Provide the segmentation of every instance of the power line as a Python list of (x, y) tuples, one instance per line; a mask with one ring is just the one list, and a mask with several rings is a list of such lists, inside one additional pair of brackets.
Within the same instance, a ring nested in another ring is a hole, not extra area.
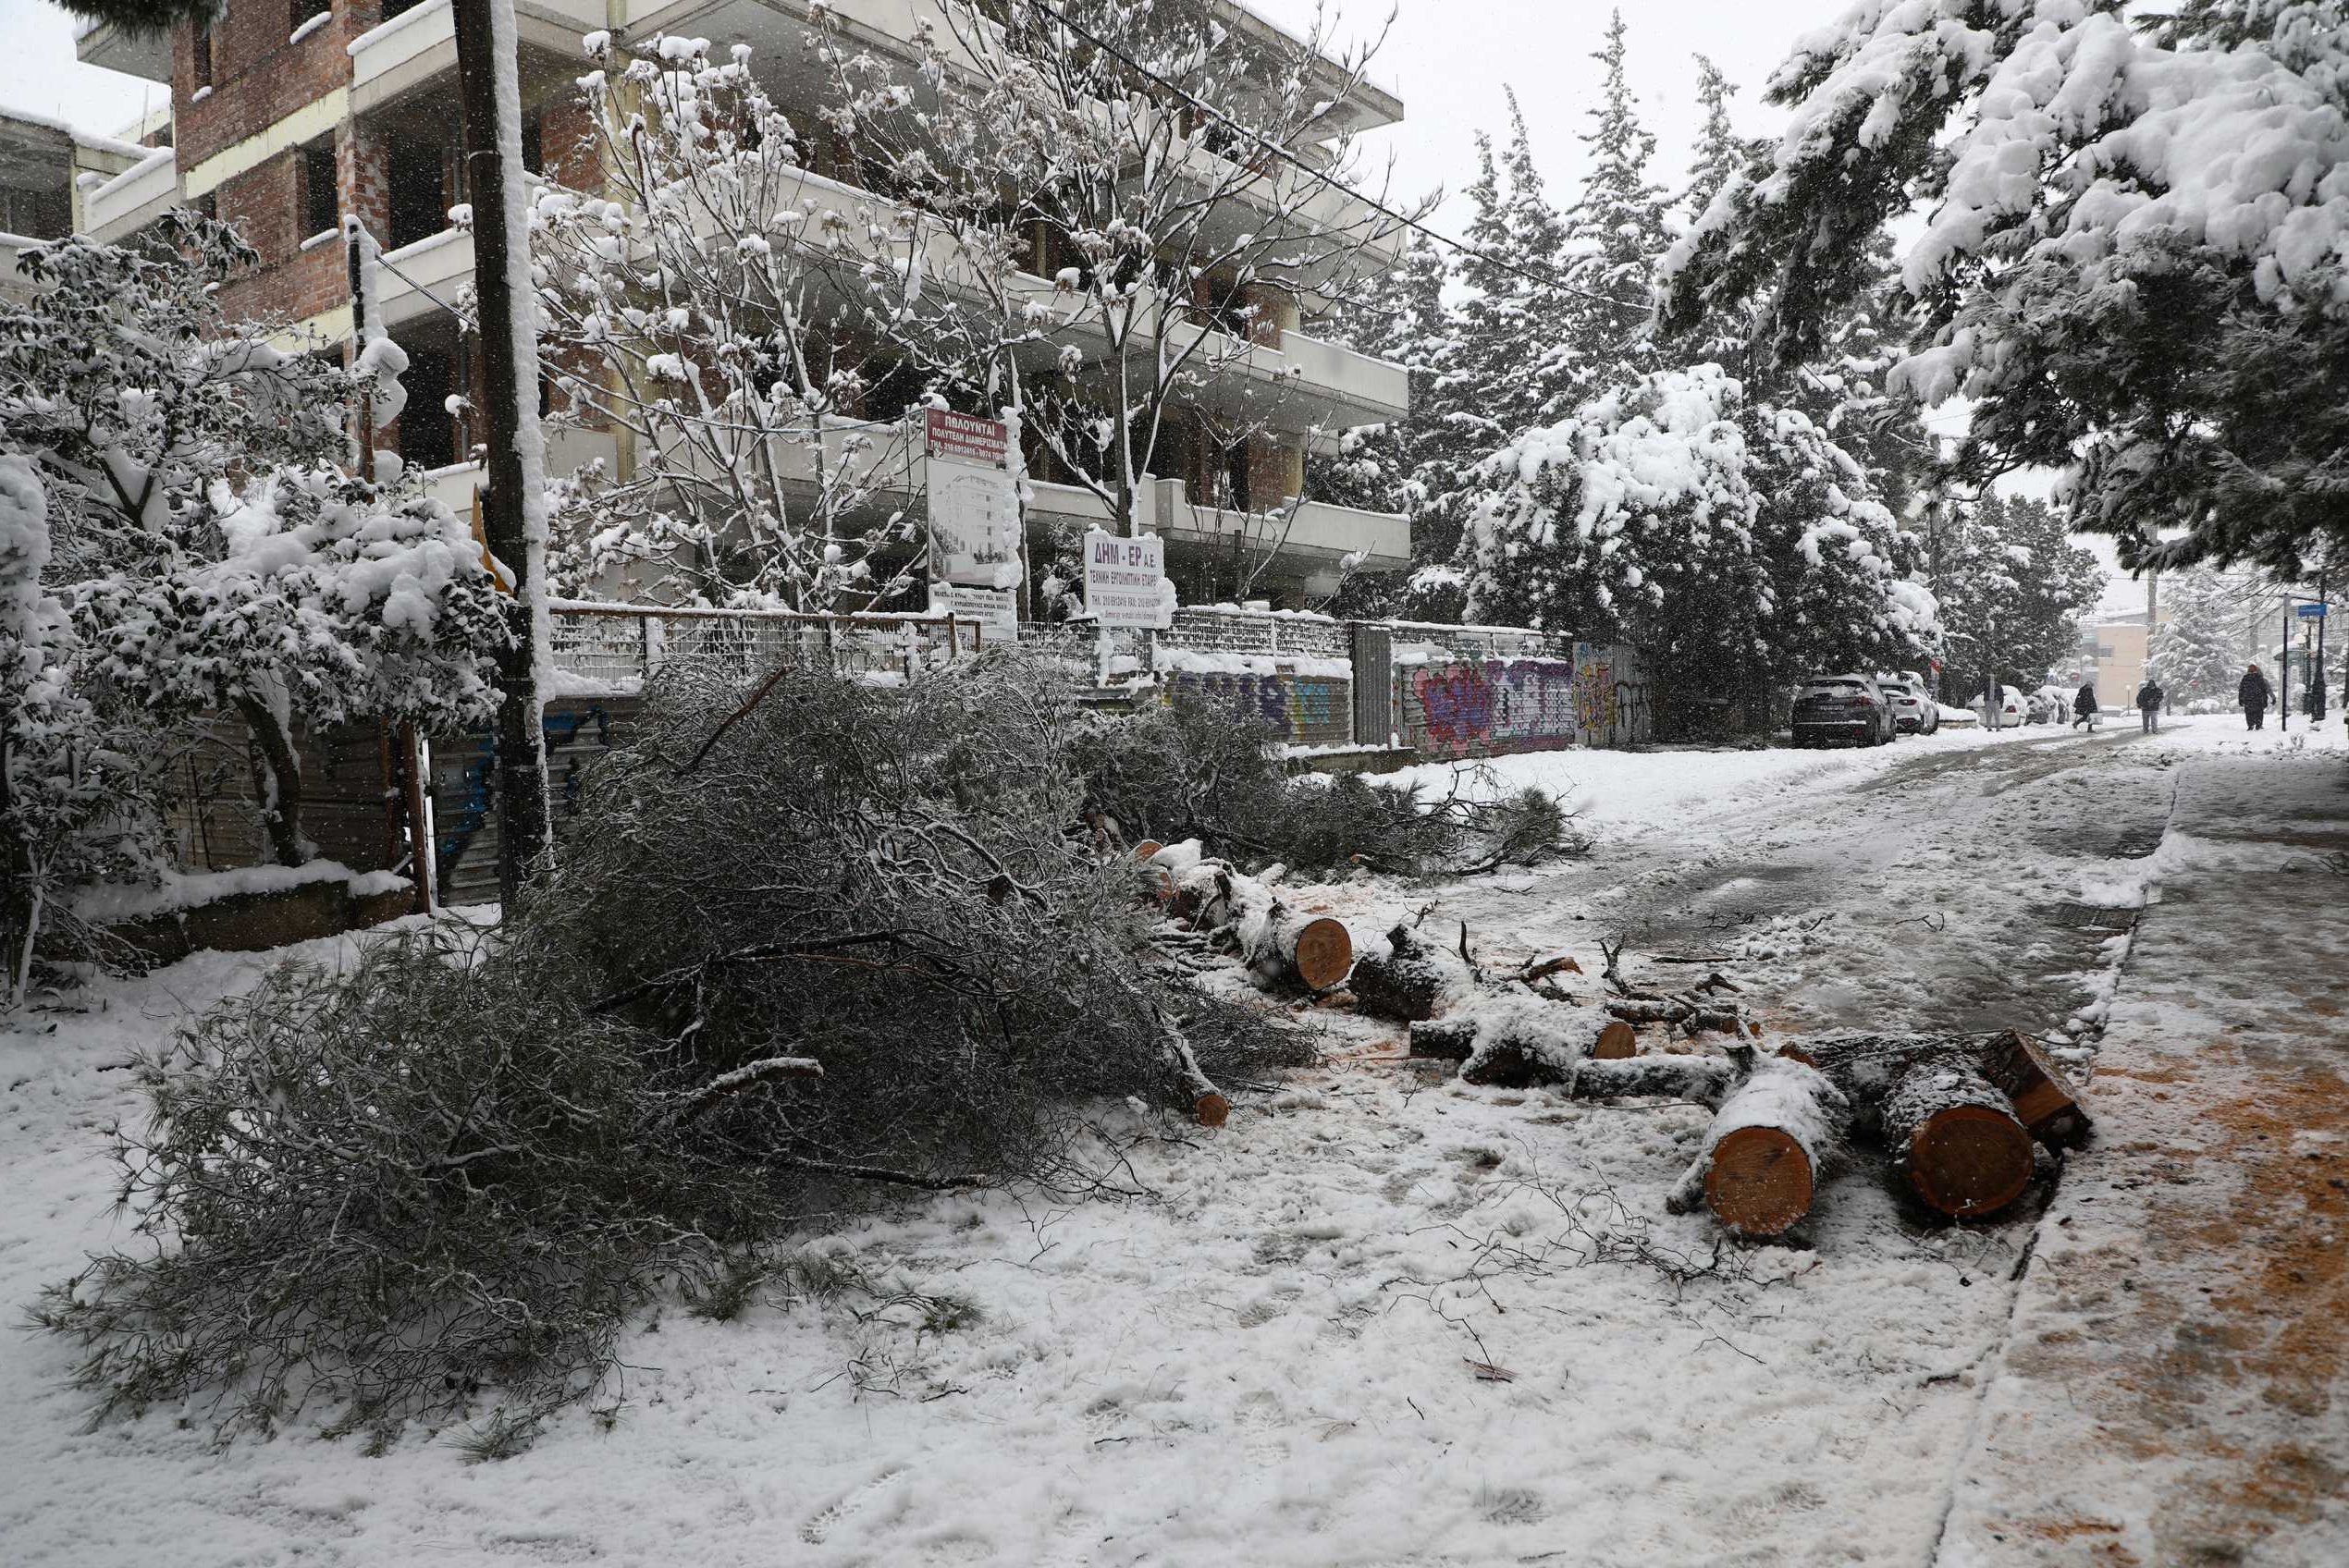
[(1391, 208), (1345, 184), (1139, 62), (1078, 23), (1047, 0), (1028, 0), (1036, 8), (1049, 14), (1072, 31), (1147, 80), (1181, 99), (1184, 103), (1248, 139), (1289, 165), (1377, 213), (1436, 242), (1508, 274), (1595, 302), (1642, 311), (1652, 308), (1649, 303), (1621, 300), (1572, 285), (1556, 274), (1528, 269), (1439, 232), (1416, 218)]

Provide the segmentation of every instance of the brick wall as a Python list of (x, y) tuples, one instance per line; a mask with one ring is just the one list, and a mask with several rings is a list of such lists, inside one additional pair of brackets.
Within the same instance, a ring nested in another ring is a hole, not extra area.
[(327, 244), (303, 253), (302, 157), (299, 150), (285, 153), (222, 184), (215, 192), (217, 216), (235, 226), (262, 256), (262, 270), (231, 282), (222, 292), (223, 308), (231, 317), (282, 318), (295, 322), (335, 307), (348, 298), (347, 270), (340, 246)]
[(380, 20), (380, 0), (335, 0), (330, 20), (294, 44), (288, 42), (297, 24), (292, 0), (240, 0), (211, 29), (212, 92), (196, 100), (195, 29), (184, 26), (175, 30), (173, 78), (175, 140), (183, 171), (249, 138), (351, 80), (352, 65), (346, 45)]

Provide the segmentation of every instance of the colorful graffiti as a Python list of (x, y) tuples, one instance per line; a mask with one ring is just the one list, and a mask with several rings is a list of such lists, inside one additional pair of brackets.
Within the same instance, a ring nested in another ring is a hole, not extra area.
[(1574, 665), (1565, 661), (1527, 659), (1422, 667), (1409, 672), (1410, 693), (1416, 700), (1418, 725), (1427, 750), (1455, 755), (1540, 749), (1575, 744), (1580, 732), (1580, 700)]
[(1577, 643), (1572, 659), (1532, 658), (1461, 662), (1407, 668), (1403, 688), (1406, 729), (1414, 746), (1439, 756), (1490, 755), (1577, 745), (1615, 745), (1645, 738), (1644, 690), (1637, 675), (1637, 651), (1607, 644)]
[(1239, 717), (1260, 720), (1271, 726), (1285, 741), (1300, 744), (1340, 744), (1351, 738), (1351, 683), (1338, 678), (1285, 674), (1180, 672), (1170, 678), (1173, 692), (1228, 708)]

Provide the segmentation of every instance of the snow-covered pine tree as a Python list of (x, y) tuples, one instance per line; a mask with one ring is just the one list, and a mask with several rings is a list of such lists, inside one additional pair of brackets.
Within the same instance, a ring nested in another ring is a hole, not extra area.
[(2176, 710), (2206, 701), (2232, 702), (2244, 664), (2244, 624), (2257, 611), (2247, 603), (2244, 585), (2205, 567), (2163, 575), (2160, 584), (2161, 622), (2151, 634), (2149, 671), (2164, 689), (2166, 704)]
[(1692, 152), (1688, 183), (1676, 205), (1690, 225), (1701, 218), (1716, 195), (1736, 175), (1743, 172), (1766, 143), (1737, 134), (1728, 107), (1738, 89), (1710, 57), (1700, 53), (1694, 55), (1698, 67), (1697, 97), (1704, 115)]
[(218, 287), (257, 257), (228, 226), (183, 213), (169, 215), (156, 238), (120, 247), (70, 239), (22, 253), (35, 289), (26, 300), (0, 303), (0, 447), (28, 464), (43, 491), (50, 550), (45, 580), (80, 638), (70, 678), (80, 697), (166, 721), (165, 743), (141, 749), (148, 762), (162, 765), (202, 709), (233, 710), (250, 726), (256, 755), (254, 797), (273, 856), (295, 865), (314, 852), (301, 831), (301, 729), (360, 715), (453, 724), (484, 717), (494, 697), (486, 655), (505, 634), (495, 589), (465, 524), (422, 494), (391, 492), (338, 475), (358, 376), (318, 357), (272, 346), (266, 324), (228, 322), (218, 306)]
[(1898, 529), (1861, 468), (1801, 411), (1753, 402), (1718, 365), (1654, 372), (1502, 448), (1479, 472), (1484, 484), (1461, 553), (1471, 619), (1536, 625), (1596, 640), (1622, 639), (1644, 644), (1656, 663), (1660, 730), (1672, 735), (1762, 725), (1776, 712), (1775, 689), (1825, 668), (1913, 666), (1936, 633), (1931, 595), (1898, 574)]
[(1941, 619), (1948, 640), (1946, 689), (1967, 697), (1986, 688), (1993, 679), (2026, 686), (2036, 686), (2069, 660), (2077, 644), (2080, 619), (2096, 605), (2107, 576), (2091, 553), (2073, 543), (2060, 514), (2041, 500), (1988, 494), (1947, 503), (1946, 513), (1934, 523), (1929, 580), (1941, 607)]
[[(2072, 524), (2115, 536), (2124, 566), (2248, 560), (2296, 574), (2318, 539), (2349, 544), (2349, 526), (2334, 498), (2349, 458), (2349, 300), (2338, 288), (2349, 222), (2334, 192), (2349, 153), (2349, 5), (2341, 0), (2194, 0), (2148, 11), (2109, 0), (2067, 6), (2012, 4), (1887, 6), (1869, 1), (1804, 38), (1772, 81), (1770, 97), (1793, 110), (1772, 163), (1751, 183), (1735, 179), (1668, 258), (1667, 327), (1685, 333), (1724, 312), (1745, 313), (1759, 350), (1782, 364), (1813, 360), (1826, 321), (1866, 283), (1867, 241), (1919, 202), (1931, 214), (1902, 256), (1902, 283), (1916, 307), (1900, 381), (1927, 403), (1962, 394), (1974, 402), (1962, 459), (1977, 478), (2031, 464), (2075, 471)], [(2252, 146), (2299, 149), (2290, 156), (2245, 158)]]
[(1580, 135), (1589, 164), (1580, 194), (1566, 214), (1566, 276), (1581, 293), (1574, 302), (1570, 346), (1585, 392), (1617, 385), (1656, 365), (1649, 340), (1654, 268), (1671, 241), (1666, 224), (1671, 198), (1651, 177), (1656, 139), (1642, 123), (1625, 70), (1628, 50), (1625, 22), (1619, 9), (1612, 12), (1604, 47), (1592, 56), (1605, 67), (1600, 101), (1588, 111), (1592, 127)]

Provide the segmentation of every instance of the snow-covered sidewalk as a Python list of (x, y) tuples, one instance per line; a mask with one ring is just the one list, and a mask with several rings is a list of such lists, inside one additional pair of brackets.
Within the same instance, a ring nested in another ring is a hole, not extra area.
[(2181, 771), (2170, 828), (2151, 862), (2151, 897), (2110, 1013), (2090, 1097), (2099, 1129), (2094, 1145), (2072, 1159), (2039, 1233), (2007, 1348), (1991, 1380), (1939, 1562), (1950, 1568), (2218, 1562), (2323, 1568), (2349, 1562), (2349, 928), (2343, 905), (2349, 865), (2349, 756), (2331, 736), (2250, 736), (2213, 725), (2171, 741)]
[[(1404, 1062), (1395, 1030), (1317, 1009), (1330, 1059), (1272, 1093), (1248, 1092), (1220, 1133), (1138, 1114), (1114, 1130), (1136, 1142), (1113, 1178), (1146, 1196), (1063, 1204), (1005, 1192), (914, 1201), (806, 1248), (785, 1288), (722, 1324), (671, 1311), (630, 1331), (611, 1408), (571, 1412), (519, 1458), (470, 1465), (445, 1434), (414, 1431), (381, 1459), (293, 1425), (277, 1440), (215, 1449), (201, 1409), (83, 1430), (84, 1398), (58, 1386), (68, 1348), (34, 1334), (0, 1338), (0, 1562), (27, 1565), (675, 1563), (1040, 1568), (1486, 1568), (1486, 1564), (1924, 1564), (1941, 1533), (2011, 1310), (2028, 1213), (1967, 1228), (1924, 1224), (1865, 1170), (1834, 1179), (1799, 1246), (1725, 1247), (1707, 1216), (1667, 1217), (1661, 1201), (1707, 1118), (1694, 1107), (1602, 1108), (1455, 1083)], [(1297, 892), (1346, 916), (1360, 944), (1433, 899), (1494, 957), (1636, 931), (1718, 940), (1775, 1033), (1865, 1016), (1924, 1027), (1961, 1006), (2047, 1021), (2111, 1005), (2102, 935), (2061, 926), (2064, 902), (2127, 901), (2179, 768), (2284, 768), (2208, 723), (2164, 738), (1951, 735), (1865, 752), (1571, 753), (1511, 760), (1505, 770), (1573, 778), (1605, 838), (1589, 862), (1432, 891), (1370, 881)], [(203, 954), (144, 979), (93, 988), (92, 1007), (0, 1035), (0, 1299), (16, 1306), (118, 1236), (96, 1130), (138, 1109), (118, 1063), (131, 1044), (252, 980), (260, 960)], [(2225, 973), (2225, 952), (2177, 962), (2183, 981)]]

